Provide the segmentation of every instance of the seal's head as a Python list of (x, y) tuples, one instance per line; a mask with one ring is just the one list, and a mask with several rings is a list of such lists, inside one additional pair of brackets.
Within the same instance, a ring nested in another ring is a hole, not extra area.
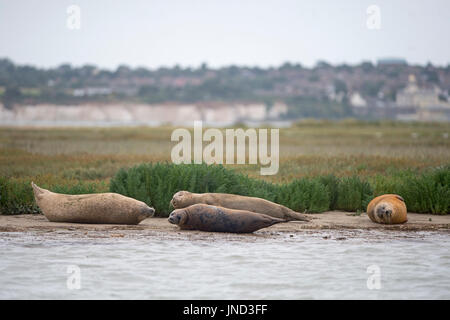
[(187, 220), (188, 219), (187, 212), (183, 209), (179, 209), (172, 211), (172, 212), (169, 216), (168, 221), (173, 224), (179, 225), (180, 226), (184, 224)]
[(48, 194), (52, 193), (50, 191), (39, 187), (33, 182), (31, 182), (32, 187), (34, 195), (36, 199), (36, 200), (40, 200), (42, 198), (47, 194)]
[(191, 201), (191, 197), (192, 193), (187, 191), (180, 191), (176, 193), (175, 193), (170, 203), (171, 204), (173, 208), (183, 208), (188, 206), (192, 204)]
[(150, 207), (145, 204), (143, 204), (141, 209), (140, 210), (139, 221), (141, 221), (147, 218), (153, 217), (155, 212), (154, 208)]
[(390, 224), (392, 216), (394, 209), (391, 203), (387, 202), (380, 202), (375, 208), (375, 216), (378, 221), (382, 223), (385, 223)]
[(403, 223), (407, 222), (407, 208), (404, 200), (401, 196), (394, 194), (385, 194), (377, 197), (371, 200), (367, 207), (367, 212), (368, 216), (373, 222), (385, 224), (396, 224)]

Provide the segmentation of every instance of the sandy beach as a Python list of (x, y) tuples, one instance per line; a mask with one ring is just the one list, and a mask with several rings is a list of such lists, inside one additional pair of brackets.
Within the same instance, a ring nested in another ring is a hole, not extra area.
[[(309, 222), (289, 222), (272, 226), (255, 232), (255, 234), (288, 233), (292, 233), (301, 232), (305, 230), (321, 230), (325, 229), (340, 230), (362, 229), (365, 230), (390, 230), (413, 231), (441, 231), (450, 230), (450, 216), (408, 213), (408, 223), (396, 225), (385, 225), (373, 223), (365, 213), (358, 215), (348, 212), (332, 211), (319, 214), (308, 214), (313, 219)], [(149, 218), (143, 221), (138, 225), (119, 225), (97, 224), (59, 223), (48, 221), (44, 215), (37, 214), (33, 215), (29, 214), (27, 215), (0, 215), (0, 232), (11, 232), (44, 231), (48, 232), (68, 230), (69, 231), (99, 231), (99, 233), (107, 232), (111, 234), (121, 231), (145, 230), (160, 233), (166, 233), (174, 235), (184, 233), (207, 234), (207, 232), (193, 231), (182, 231), (176, 226), (169, 223), (166, 218)]]

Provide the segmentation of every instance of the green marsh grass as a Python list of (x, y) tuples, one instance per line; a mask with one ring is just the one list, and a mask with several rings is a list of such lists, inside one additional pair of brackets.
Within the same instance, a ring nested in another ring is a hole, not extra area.
[[(180, 181), (169, 187), (157, 181), (165, 182), (165, 175), (153, 177), (158, 191), (149, 191), (140, 184), (126, 186), (125, 191), (152, 197), (166, 190), (168, 195), (157, 201), (161, 215), (167, 212), (164, 202), (172, 196), (170, 192), (178, 188), (196, 190), (219, 190), (242, 194), (250, 190), (256, 196), (284, 203), (300, 211), (319, 212), (325, 210), (363, 210), (368, 198), (385, 193), (399, 193), (405, 198), (410, 212), (448, 213), (450, 149), (449, 125), (444, 123), (361, 122), (348, 120), (339, 122), (306, 120), (298, 123), (289, 128), (280, 129), (280, 170), (275, 176), (260, 176), (260, 165), (225, 165), (220, 177), (229, 181), (218, 186), (210, 179), (216, 179), (217, 172), (207, 174), (201, 170), (180, 175), (190, 181)], [(2, 213), (39, 212), (33, 202), (30, 185), (31, 181), (55, 191), (75, 193), (108, 191), (122, 168), (125, 172), (140, 164), (153, 164), (170, 162), (170, 152), (175, 143), (170, 141), (170, 136), (175, 127), (163, 126), (158, 128), (142, 127), (99, 128), (0, 128), (0, 205)], [(294, 196), (278, 191), (286, 189), (296, 190)], [(162, 172), (176, 169), (160, 168)], [(236, 174), (247, 178), (237, 179)]]

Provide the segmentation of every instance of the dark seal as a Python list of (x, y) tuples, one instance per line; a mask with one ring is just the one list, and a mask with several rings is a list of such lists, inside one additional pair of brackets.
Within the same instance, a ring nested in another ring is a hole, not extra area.
[(276, 218), (263, 214), (242, 210), (237, 210), (202, 204), (195, 204), (182, 209), (177, 209), (172, 212), (167, 220), (171, 223), (178, 225), (183, 230), (195, 230), (213, 232), (246, 233), (251, 233), (260, 229), (265, 228), (278, 223), (285, 222), (287, 220)]

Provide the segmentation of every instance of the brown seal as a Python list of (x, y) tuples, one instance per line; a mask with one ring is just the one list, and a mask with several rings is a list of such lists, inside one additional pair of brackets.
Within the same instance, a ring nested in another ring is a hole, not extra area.
[(404, 200), (401, 196), (393, 194), (387, 194), (376, 197), (368, 204), (367, 213), (370, 219), (374, 222), (384, 224), (399, 224), (407, 222), (407, 209)]
[(257, 213), (269, 215), (269, 216), (286, 220), (295, 220), (307, 221), (311, 220), (303, 214), (294, 211), (282, 205), (260, 198), (230, 194), (218, 193), (205, 193), (201, 194), (197, 193), (193, 193), (186, 191), (178, 191), (173, 197), (170, 203), (175, 209), (184, 208), (191, 205), (201, 203), (233, 209), (240, 210), (245, 210)]
[(135, 225), (145, 219), (154, 215), (154, 209), (148, 206), (143, 202), (115, 193), (104, 193), (77, 195), (70, 195), (54, 193), (48, 190), (39, 187), (32, 182), (33, 190), (36, 202), (48, 220), (54, 222), (90, 223), (105, 224), (128, 224)]
[(209, 205), (201, 204), (195, 204), (182, 209), (177, 209), (172, 212), (167, 220), (171, 223), (178, 225), (183, 230), (196, 230), (214, 232), (247, 233), (251, 233), (262, 228), (268, 227), (277, 223), (286, 222), (285, 220), (262, 214), (241, 210), (237, 210)]

